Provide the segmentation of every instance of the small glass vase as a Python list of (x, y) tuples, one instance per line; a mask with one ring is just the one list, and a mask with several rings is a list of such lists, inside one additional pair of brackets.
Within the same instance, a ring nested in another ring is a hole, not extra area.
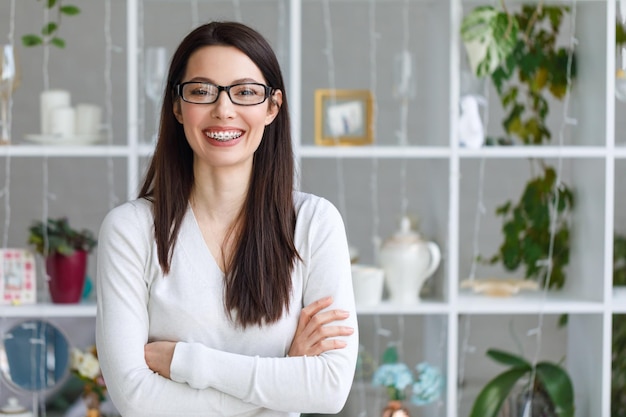
[(387, 405), (383, 410), (382, 417), (410, 417), (409, 410), (403, 405), (402, 401), (398, 400), (390, 400)]
[(86, 406), (86, 412), (85, 417), (101, 417), (100, 406), (100, 399), (99, 395), (95, 392), (91, 391), (88, 391), (83, 394), (83, 400)]

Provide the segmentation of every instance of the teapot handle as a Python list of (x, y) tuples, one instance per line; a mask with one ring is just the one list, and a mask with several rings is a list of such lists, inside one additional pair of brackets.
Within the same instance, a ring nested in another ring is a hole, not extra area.
[(428, 278), (433, 274), (439, 265), (441, 258), (441, 254), (439, 246), (433, 242), (427, 242), (427, 244), (431, 257), (429, 265), (424, 275)]

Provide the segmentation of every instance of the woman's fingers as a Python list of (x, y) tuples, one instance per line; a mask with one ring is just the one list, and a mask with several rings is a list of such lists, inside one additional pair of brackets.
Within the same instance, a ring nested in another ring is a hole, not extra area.
[(327, 325), (330, 323), (343, 320), (349, 317), (349, 312), (343, 310), (337, 309), (322, 312), (322, 310), (332, 304), (332, 297), (327, 297), (322, 299), (318, 300), (303, 308), (299, 320), (297, 329), (289, 351), (289, 356), (315, 356), (330, 350), (342, 348), (346, 346), (345, 342), (333, 338), (341, 336), (348, 336), (355, 331), (350, 327), (345, 326)]
[(325, 308), (331, 305), (333, 301), (332, 297), (325, 297), (310, 304), (302, 309), (300, 316), (300, 322), (306, 325), (311, 318), (312, 318), (318, 313)]

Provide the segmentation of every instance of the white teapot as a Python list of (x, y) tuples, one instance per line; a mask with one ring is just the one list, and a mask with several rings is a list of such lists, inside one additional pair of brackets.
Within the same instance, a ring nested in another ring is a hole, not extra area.
[(406, 216), (401, 219), (400, 229), (383, 243), (380, 252), (380, 260), (381, 266), (385, 272), (385, 279), (391, 302), (401, 304), (419, 303), (419, 293), (426, 280), (436, 271), (441, 259), (441, 251), (436, 243), (422, 240), (419, 234), (411, 229), (410, 219)]

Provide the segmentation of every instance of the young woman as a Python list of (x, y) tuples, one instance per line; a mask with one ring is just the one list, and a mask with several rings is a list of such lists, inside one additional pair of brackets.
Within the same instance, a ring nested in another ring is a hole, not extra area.
[(283, 79), (274, 52), (259, 33), (239, 23), (215, 22), (198, 27), (184, 39), (173, 56), (164, 97), (158, 142), (138, 199), (115, 208), (106, 216), (99, 233), (97, 343), (100, 362), (110, 397), (124, 417), (245, 416), (295, 416), (302, 412), (337, 413), (344, 405), (352, 383), (358, 348), (357, 324), (352, 290), (349, 255), (343, 222), (336, 208), (326, 200), (293, 190), (294, 168), (287, 101)]

